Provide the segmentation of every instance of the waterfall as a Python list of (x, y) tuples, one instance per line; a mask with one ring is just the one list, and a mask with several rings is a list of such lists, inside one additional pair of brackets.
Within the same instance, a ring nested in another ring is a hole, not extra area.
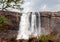
[(29, 39), (30, 36), (35, 37), (39, 36), (41, 33), (41, 25), (40, 18), (40, 14), (39, 13), (35, 14), (35, 12), (29, 13), (31, 12), (27, 12), (27, 13), (22, 14), (21, 19), (19, 26), (19, 32), (18, 30), (17, 40), (20, 39)]

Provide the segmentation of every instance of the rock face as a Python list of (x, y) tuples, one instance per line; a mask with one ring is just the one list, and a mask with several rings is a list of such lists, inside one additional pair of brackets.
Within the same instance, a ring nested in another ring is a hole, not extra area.
[(60, 33), (60, 12), (40, 12), (41, 14), (41, 25), (43, 34), (48, 34), (54, 31), (55, 29), (58, 33), (59, 35)]
[[(44, 34), (48, 34), (54, 30), (58, 30), (56, 31), (60, 32), (60, 12), (40, 12), (41, 16), (41, 21), (42, 33)], [(21, 20), (19, 20), (22, 14), (17, 12), (4, 11), (0, 11), (0, 15), (2, 15), (6, 17), (8, 19), (9, 23), (7, 24), (10, 24), (5, 26), (5, 27), (10, 29), (13, 30), (18, 30), (19, 26), (19, 21)], [(36, 11), (35, 13), (37, 13)]]
[(0, 11), (0, 15), (2, 15), (6, 17), (8, 21), (8, 24), (3, 27), (6, 28), (13, 30), (18, 30), (19, 25), (19, 21), (21, 14), (21, 13), (16, 12), (4, 11)]

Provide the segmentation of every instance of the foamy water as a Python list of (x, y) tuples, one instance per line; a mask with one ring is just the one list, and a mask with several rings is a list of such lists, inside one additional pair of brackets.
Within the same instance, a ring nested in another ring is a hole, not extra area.
[(19, 28), (18, 35), (17, 36), (17, 40), (20, 39), (29, 39), (30, 35), (32, 37), (36, 37), (41, 34), (41, 28), (40, 23), (41, 25), (40, 18), (40, 14), (39, 13), (37, 14), (33, 13), (35, 12), (31, 13), (27, 12), (27, 13), (22, 14), (20, 23)]

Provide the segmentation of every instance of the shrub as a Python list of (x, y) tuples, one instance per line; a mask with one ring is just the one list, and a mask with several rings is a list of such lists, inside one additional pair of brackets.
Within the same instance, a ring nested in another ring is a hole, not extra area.
[(0, 15), (0, 32), (2, 30), (4, 25), (7, 24), (7, 20), (5, 16)]
[(38, 39), (40, 40), (38, 41), (45, 42), (50, 42), (48, 41), (52, 42), (54, 38), (54, 36), (48, 35), (40, 35)]

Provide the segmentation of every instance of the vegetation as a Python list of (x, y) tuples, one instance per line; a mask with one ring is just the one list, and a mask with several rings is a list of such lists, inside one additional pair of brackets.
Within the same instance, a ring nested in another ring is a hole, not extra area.
[(54, 37), (49, 35), (42, 35), (39, 37), (39, 41), (43, 42), (47, 42), (52, 41)]
[[(9, 8), (14, 9), (20, 10), (20, 11), (24, 9), (20, 6), (24, 3), (24, 0), (0, 0), (0, 7), (1, 5), (0, 10), (5, 11), (3, 10), (7, 11), (6, 10), (8, 11)], [(5, 23), (6, 25), (7, 19), (3, 16), (1, 14), (4, 14), (2, 13), (1, 13), (0, 15), (0, 31)], [(15, 21), (14, 20), (14, 22), (15, 22)]]
[(7, 20), (5, 16), (0, 16), (0, 26), (2, 26), (7, 23)]
[[(56, 38), (56, 35), (55, 37), (50, 35), (42, 35), (37, 38), (31, 38), (28, 40), (27, 41), (28, 42), (60, 42), (60, 38)], [(14, 37), (6, 39), (2, 38), (5, 42), (20, 42), (21, 40), (21, 42), (25, 41), (26, 42), (26, 41), (27, 40), (22, 39), (18, 40), (17, 41), (15, 35)]]
[(5, 10), (7, 10), (9, 8), (21, 10), (22, 10), (24, 9), (20, 6), (25, 2), (22, 0), (0, 0), (0, 5), (3, 7), (0, 7), (0, 9)]
[(49, 34), (50, 35), (41, 35), (37, 38), (31, 38), (27, 41), (30, 42), (60, 42), (60, 38), (57, 38), (57, 37), (53, 35), (53, 36)]
[(4, 28), (2, 28), (6, 23), (7, 25), (7, 21), (6, 17), (5, 17), (1, 15), (0, 16), (0, 31)]

